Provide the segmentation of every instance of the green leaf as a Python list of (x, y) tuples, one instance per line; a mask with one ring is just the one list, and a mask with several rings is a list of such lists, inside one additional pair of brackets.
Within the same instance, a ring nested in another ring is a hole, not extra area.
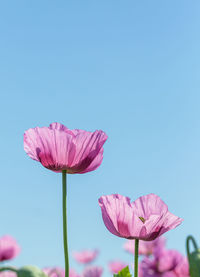
[(17, 270), (17, 276), (20, 277), (47, 277), (47, 276), (40, 268), (33, 266), (25, 266)]
[(114, 274), (114, 277), (132, 277), (132, 276), (129, 270), (129, 267), (128, 266), (124, 268), (116, 274)]

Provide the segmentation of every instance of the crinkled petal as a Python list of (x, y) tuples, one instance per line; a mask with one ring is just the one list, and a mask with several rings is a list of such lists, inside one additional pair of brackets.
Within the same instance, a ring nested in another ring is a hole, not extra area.
[(31, 158), (41, 162), (43, 166), (54, 171), (59, 172), (63, 170), (67, 170), (71, 165), (73, 161), (75, 154), (75, 146), (73, 142), (72, 143), (73, 136), (63, 131), (59, 131), (58, 129), (52, 129), (45, 127), (41, 128), (36, 128), (27, 130), (24, 135), (24, 148), (26, 152)]
[(184, 219), (177, 217), (179, 216), (176, 216), (168, 211), (164, 218), (163, 227), (161, 231), (161, 235), (166, 232), (177, 227), (179, 225), (180, 225), (183, 220)]
[(101, 207), (103, 220), (108, 230), (115, 235), (122, 237), (124, 237), (130, 239), (137, 238), (139, 237), (141, 232), (141, 228), (143, 224), (139, 218), (134, 215), (134, 212), (131, 206), (129, 198), (116, 194), (114, 195), (102, 196), (99, 200), (99, 204)]
[(92, 167), (97, 168), (100, 164), (102, 161), (102, 157), (101, 155), (97, 158), (96, 163), (91, 166), (91, 170), (89, 170), (89, 166), (92, 164), (93, 160), (97, 157), (101, 150), (101, 149), (107, 138), (107, 136), (102, 130), (98, 131), (98, 130), (93, 133), (81, 130), (75, 137), (73, 141), (76, 147), (76, 152), (71, 166), (72, 170), (72, 174), (74, 170), (74, 173), (81, 172), (79, 173), (87, 172), (92, 170)]
[[(120, 236), (120, 234), (117, 229), (118, 229), (117, 220), (117, 208), (115, 198), (116, 200), (118, 196), (120, 199), (120, 196), (116, 195), (110, 195), (106, 196), (103, 196), (99, 198), (99, 204), (101, 208), (102, 213), (102, 217), (105, 225), (108, 230), (113, 234), (117, 236)], [(129, 200), (130, 202), (130, 199)]]
[(145, 231), (146, 229), (146, 234), (142, 236), (143, 235), (140, 235), (140, 239), (143, 240), (150, 241), (155, 239), (159, 236), (162, 229), (162, 225), (160, 224), (159, 223), (161, 219), (161, 216), (159, 215), (154, 215), (154, 214), (149, 217), (149, 219), (144, 223)]
[(126, 197), (116, 194), (113, 195), (103, 196), (99, 199), (99, 204), (101, 208), (102, 212), (102, 216), (104, 221), (104, 223), (109, 231), (115, 235), (120, 236), (120, 237), (124, 235), (126, 236), (130, 236), (130, 233), (128, 233), (128, 227), (126, 223), (123, 223), (123, 219), (125, 216), (126, 211), (131, 208), (130, 203), (130, 199)]
[(79, 173), (85, 173), (95, 170), (101, 165), (103, 158), (103, 151), (104, 153), (103, 147), (102, 147), (98, 154), (87, 168), (81, 172)]
[(142, 239), (140, 238), (146, 236), (146, 229), (144, 225), (137, 215), (132, 210), (131, 220), (129, 221), (129, 225), (130, 235), (132, 235), (128, 238), (131, 239)]
[(142, 196), (140, 197), (132, 203), (134, 210), (137, 214), (139, 216), (145, 218), (143, 219), (148, 219), (150, 215), (154, 214), (157, 215), (161, 215), (167, 213), (168, 209), (167, 205), (162, 201), (160, 197), (154, 194), (147, 194), (149, 195)]
[(49, 126), (49, 129), (54, 130), (63, 131), (70, 134), (70, 135), (75, 136), (72, 130), (69, 129), (64, 125), (57, 122), (53, 122), (55, 123), (51, 123)]

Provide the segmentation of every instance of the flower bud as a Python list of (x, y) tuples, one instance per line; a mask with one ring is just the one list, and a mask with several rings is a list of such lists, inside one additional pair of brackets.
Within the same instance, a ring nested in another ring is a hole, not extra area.
[(42, 270), (37, 267), (33, 266), (25, 266), (21, 268), (17, 271), (17, 276), (20, 277), (47, 277), (47, 276)]

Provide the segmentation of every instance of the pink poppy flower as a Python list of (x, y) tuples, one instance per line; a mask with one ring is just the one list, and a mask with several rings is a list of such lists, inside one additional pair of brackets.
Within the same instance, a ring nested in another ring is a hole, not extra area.
[(164, 233), (178, 226), (183, 220), (169, 212), (167, 206), (160, 198), (160, 197), (154, 194), (150, 194), (143, 196), (139, 198), (135, 201), (131, 203), (129, 198), (122, 196), (118, 194), (112, 194), (114, 195), (102, 196), (99, 200), (99, 204), (101, 208), (103, 220), (105, 225), (110, 232), (115, 235), (121, 237), (128, 239), (137, 239), (141, 240), (150, 241), (155, 239), (160, 236)]
[[(152, 241), (140, 241), (139, 248), (139, 255), (145, 255), (147, 256), (152, 255), (155, 249), (155, 248), (159, 247), (160, 248), (164, 248), (165, 244), (166, 241), (164, 237), (158, 237), (158, 238)], [(135, 253), (135, 242), (132, 240), (128, 240), (123, 246), (126, 251), (134, 255)]]
[(76, 130), (71, 130), (59, 123), (52, 123), (49, 127), (35, 128), (27, 130), (24, 135), (24, 149), (27, 154), (33, 159), (40, 162), (46, 168), (56, 172), (61, 172), (66, 169), (68, 174), (85, 173), (97, 169), (100, 165), (102, 161), (103, 157), (103, 145), (107, 139), (107, 135), (101, 130), (97, 130), (94, 132), (90, 132), (82, 130), (74, 129)]
[(83, 277), (101, 277), (103, 272), (103, 268), (98, 266), (89, 266), (85, 268), (82, 274)]
[(96, 258), (99, 252), (98, 250), (82, 250), (84, 251), (77, 252), (73, 252), (73, 256), (76, 261), (82, 264), (87, 264), (93, 262)]
[(141, 262), (142, 266), (143, 275), (146, 277), (189, 277), (189, 268), (188, 264), (186, 260), (178, 251), (174, 250), (165, 250), (163, 251), (159, 251), (159, 254), (157, 256), (156, 253), (154, 259), (146, 258)]
[(109, 269), (112, 274), (116, 274), (128, 265), (128, 264), (121, 261), (112, 261), (108, 263), (108, 265)]
[(0, 238), (0, 262), (7, 260), (13, 259), (14, 258), (19, 254), (20, 250), (20, 248), (15, 239), (9, 235), (5, 235)]

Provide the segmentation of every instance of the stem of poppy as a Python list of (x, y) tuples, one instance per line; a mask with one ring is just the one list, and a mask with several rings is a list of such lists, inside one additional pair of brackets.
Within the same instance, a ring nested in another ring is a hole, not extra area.
[(63, 239), (64, 247), (65, 265), (65, 277), (69, 277), (69, 264), (68, 251), (67, 234), (67, 171), (65, 170), (62, 171), (62, 176), (63, 198)]
[(11, 271), (17, 273), (17, 269), (16, 269), (12, 267), (6, 266), (8, 267), (4, 267), (0, 268), (0, 272), (7, 271)]
[(135, 239), (135, 250), (134, 265), (134, 277), (138, 277), (138, 259), (139, 245), (139, 239)]
[(196, 242), (193, 236), (189, 235), (186, 240), (186, 245), (187, 255), (189, 259), (190, 253), (189, 242), (192, 241), (194, 247), (196, 252), (198, 249), (198, 247)]

